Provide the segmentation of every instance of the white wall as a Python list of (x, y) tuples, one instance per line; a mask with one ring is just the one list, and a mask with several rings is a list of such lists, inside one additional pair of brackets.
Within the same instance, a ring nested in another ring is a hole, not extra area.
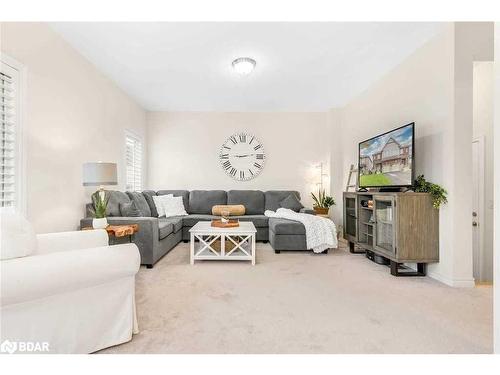
[[(500, 21), (495, 24), (495, 39), (494, 80), (495, 78), (494, 87), (494, 200), (498, 202), (500, 198), (500, 108)], [(497, 203), (494, 208), (494, 352), (500, 355), (500, 205)]]
[[(350, 164), (357, 164), (357, 146), (360, 141), (411, 122), (416, 122), (415, 162), (416, 174), (424, 174), (427, 179), (445, 187), (449, 193), (449, 203), (440, 210), (440, 262), (429, 266), (429, 275), (453, 286), (472, 286), (472, 235), (470, 223), (472, 186), (469, 179), (471, 162), (472, 118), (472, 60), (485, 55), (480, 48), (487, 30), (483, 24), (448, 24), (442, 32), (416, 51), (401, 64), (345, 107), (337, 110), (332, 126), (340, 127), (341, 140), (336, 147), (342, 147), (341, 163), (344, 171), (343, 180), (333, 179), (335, 172), (331, 172), (332, 179), (331, 184), (337, 199), (345, 184)], [(479, 46), (475, 51), (472, 46)]]
[[(329, 212), (331, 218), (337, 226), (343, 224), (343, 198), (342, 198), (347, 182), (349, 166), (345, 169), (343, 157), (345, 150), (342, 144), (343, 140), (342, 117), (343, 112), (342, 109), (331, 109), (328, 113), (328, 123), (330, 131), (330, 137), (329, 135), (330, 145), (330, 187), (331, 193), (337, 203)], [(357, 177), (354, 173), (350, 184), (354, 184)], [(349, 132), (350, 130), (346, 129), (345, 131)], [(358, 166), (356, 162), (354, 166)], [(351, 191), (355, 190), (351, 188)]]
[[(148, 114), (149, 163), (148, 176), (148, 186), (153, 189), (255, 189), (259, 190), (282, 189), (299, 190), (303, 203), (308, 206), (312, 205), (309, 195), (319, 178), (319, 171), (313, 167), (321, 162), (328, 163), (330, 159), (327, 117), (327, 113), (259, 113), (183, 112), (153, 112)], [(264, 145), (267, 157), (264, 169), (257, 178), (244, 182), (235, 181), (226, 174), (221, 167), (218, 158), (220, 147), (231, 134), (243, 131), (256, 135)]]
[(478, 62), (474, 64), (473, 79), (473, 139), (481, 138), (480, 137), (484, 139), (484, 180), (483, 203), (484, 210), (483, 219), (480, 224), (483, 232), (482, 281), (493, 281), (493, 178), (493, 99), (494, 67), (493, 62)]
[(146, 112), (120, 90), (46, 25), (39, 23), (1, 23), (1, 51), (24, 65), (26, 72), (26, 107), (23, 128), (25, 134), (26, 170), (26, 201), (28, 218), (34, 225), (37, 232), (59, 231), (76, 229), (84, 213), (84, 205), (88, 200), (92, 189), (82, 187), (82, 163), (89, 161), (102, 161), (117, 162), (119, 166), (119, 189), (124, 189), (124, 129), (130, 129), (145, 137)]

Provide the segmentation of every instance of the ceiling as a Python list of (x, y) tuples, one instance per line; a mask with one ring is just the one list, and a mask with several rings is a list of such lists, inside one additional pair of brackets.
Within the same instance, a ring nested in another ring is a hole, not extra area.
[[(70, 44), (146, 109), (153, 111), (324, 111), (330, 108), (342, 106), (397, 65), (439, 31), (443, 24), (435, 23), (174, 23), (167, 22), (150, 23), (51, 23), (52, 28), (63, 36)], [(236, 57), (253, 57), (257, 62), (255, 70), (248, 76), (239, 76), (231, 69), (231, 63)]]

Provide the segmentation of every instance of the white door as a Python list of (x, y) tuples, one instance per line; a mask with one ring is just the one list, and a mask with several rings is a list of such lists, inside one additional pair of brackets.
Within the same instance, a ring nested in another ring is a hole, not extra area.
[(483, 139), (477, 139), (472, 142), (472, 162), (473, 166), (472, 171), (472, 181), (473, 185), (472, 198), (472, 206), (471, 221), (472, 229), (473, 251), (473, 276), (476, 281), (482, 281), (483, 267), (484, 267), (483, 256), (482, 227), (482, 222), (484, 191), (484, 162)]

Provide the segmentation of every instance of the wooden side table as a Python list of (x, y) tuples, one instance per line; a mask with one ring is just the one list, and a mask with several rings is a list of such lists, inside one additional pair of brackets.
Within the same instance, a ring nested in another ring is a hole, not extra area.
[[(105, 228), (107, 232), (110, 239), (110, 245), (116, 244), (116, 239), (128, 236), (129, 238), (129, 242), (132, 243), (133, 241), (134, 234), (139, 231), (139, 224), (130, 224), (128, 225), (109, 225)], [(93, 230), (93, 227), (84, 227), (80, 230)]]

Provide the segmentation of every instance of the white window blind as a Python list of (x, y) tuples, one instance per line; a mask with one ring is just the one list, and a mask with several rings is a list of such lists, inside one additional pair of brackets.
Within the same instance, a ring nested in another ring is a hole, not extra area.
[(8, 65), (1, 63), (0, 72), (0, 165), (0, 207), (15, 207), (18, 199), (17, 195), (19, 188), (17, 183), (18, 143), (17, 135), (18, 131), (18, 116), (17, 112), (18, 102), (18, 83), (19, 79), (18, 72)]
[(126, 152), (125, 156), (126, 166), (126, 190), (131, 191), (138, 191), (142, 190), (142, 143), (140, 139), (136, 136), (130, 132), (126, 132), (125, 140), (126, 144)]

